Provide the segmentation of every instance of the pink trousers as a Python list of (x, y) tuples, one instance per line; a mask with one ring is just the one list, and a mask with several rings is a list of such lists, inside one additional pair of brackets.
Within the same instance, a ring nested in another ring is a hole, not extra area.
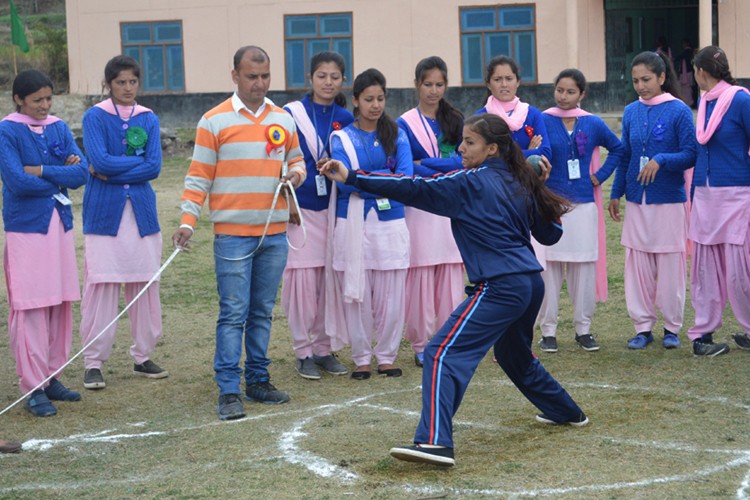
[(283, 275), (281, 303), (286, 314), (292, 338), (292, 345), (296, 358), (303, 359), (314, 355), (325, 356), (331, 353), (330, 339), (325, 330), (325, 278), (324, 267), (285, 269)]
[(722, 316), (728, 299), (737, 320), (744, 330), (745, 334), (750, 335), (750, 236), (743, 245), (722, 244), (706, 245), (695, 243), (691, 269), (691, 299), (695, 312), (695, 324), (688, 332), (689, 340), (695, 340), (703, 335), (718, 330), (722, 325)]
[(686, 293), (686, 252), (660, 253), (643, 252), (626, 247), (624, 282), (626, 302), (629, 315), (633, 322), (636, 332), (652, 331), (657, 320), (657, 309), (661, 311), (664, 323), (664, 328), (675, 334), (679, 332), (683, 325), (684, 309)]
[(463, 264), (453, 263), (409, 268), (406, 277), (406, 323), (404, 338), (410, 342), (415, 352), (422, 352), (430, 338), (447, 319), (453, 311), (463, 300), (465, 282)]
[[(140, 364), (148, 360), (162, 334), (161, 304), (159, 297), (159, 282), (155, 281), (149, 288), (131, 307), (128, 312), (133, 342), (129, 352), (135, 363)], [(119, 312), (118, 307), (121, 283), (89, 283), (85, 282), (81, 306), (81, 323), (80, 330), (84, 347), (115, 318)], [(116, 335), (118, 325), (114, 324), (91, 345), (84, 351), (84, 364), (86, 369), (99, 368), (109, 359)], [(130, 303), (146, 284), (145, 282), (124, 283), (126, 303)]]
[(576, 335), (585, 335), (590, 333), (590, 328), (595, 306), (596, 272), (596, 262), (563, 262), (547, 260), (545, 270), (541, 273), (545, 286), (545, 295), (539, 312), (538, 319), (543, 336), (556, 336), (558, 317), (559, 302), (563, 278), (567, 281), (568, 290), (574, 309), (574, 322)]
[(63, 302), (57, 305), (32, 309), (15, 310), (11, 304), (9, 311), (9, 326), (10, 348), (16, 360), (16, 371), (19, 378), (19, 386), (23, 393), (30, 391), (66, 363), (71, 352), (72, 338), (72, 302)]
[[(374, 354), (377, 360), (378, 365), (393, 364), (396, 359), (404, 325), (405, 305), (405, 287), (406, 269), (380, 271), (379, 270), (365, 270), (365, 294), (363, 302), (343, 303), (344, 316), (350, 339), (353, 363), (357, 366), (369, 365)], [(343, 289), (343, 272), (336, 272), (337, 278)], [(373, 348), (373, 333), (376, 342)]]

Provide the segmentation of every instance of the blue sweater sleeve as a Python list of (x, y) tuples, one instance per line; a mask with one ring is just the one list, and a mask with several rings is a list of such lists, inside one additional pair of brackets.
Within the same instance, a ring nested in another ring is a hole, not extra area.
[[(526, 124), (532, 127), (534, 131), (532, 135), (538, 135), (542, 136), (542, 142), (539, 148), (533, 149), (523, 149), (523, 155), (527, 157), (534, 155), (543, 155), (548, 158), (550, 158), (552, 154), (551, 142), (547, 132), (542, 113), (537, 109), (531, 106), (530, 105), (527, 117)], [(525, 130), (519, 131), (526, 134)]]
[(158, 178), (161, 169), (162, 159), (162, 154), (160, 136), (160, 126), (158, 117), (153, 113), (148, 113), (148, 117), (143, 125), (148, 135), (145, 151), (142, 157), (145, 160), (138, 165), (120, 174), (112, 175), (108, 177), (106, 182), (114, 184), (132, 184), (149, 181)]
[(671, 125), (677, 131), (679, 147), (675, 153), (658, 153), (652, 158), (658, 163), (660, 167), (668, 171), (677, 172), (681, 172), (694, 166), (697, 154), (697, 143), (695, 127), (692, 112), (689, 108), (680, 101), (674, 101), (679, 109), (674, 115), (674, 121)]
[(4, 128), (0, 134), (0, 173), (4, 187), (13, 193), (18, 196), (50, 196), (59, 192), (59, 188), (50, 181), (27, 173), (23, 169), (24, 165), (21, 159), (21, 153), (19, 150), (20, 142), (8, 128)]
[(43, 178), (53, 183), (58, 186), (75, 189), (86, 183), (88, 176), (88, 163), (85, 156), (80, 150), (77, 145), (68, 126), (63, 122), (57, 122), (55, 125), (55, 132), (59, 137), (64, 153), (65, 158), (71, 155), (77, 156), (81, 159), (80, 163), (73, 165), (43, 164)]
[(610, 199), (619, 199), (624, 195), (625, 191), (626, 176), (632, 153), (629, 137), (630, 133), (630, 122), (632, 114), (632, 107), (626, 107), (623, 115), (622, 128), (621, 143), (623, 147), (622, 152), (622, 156), (615, 168), (615, 176), (610, 195)]
[(463, 169), (462, 156), (459, 154), (448, 158), (426, 158), (422, 160), (422, 165), (438, 172), (444, 173), (448, 173), (458, 169)]
[(108, 148), (106, 131), (111, 127), (106, 123), (107, 113), (99, 108), (93, 107), (86, 112), (83, 119), (83, 131), (84, 145), (89, 162), (96, 172), (108, 176), (112, 176), (126, 172), (144, 162), (144, 158), (137, 156), (121, 156), (111, 154)]
[(402, 175), (383, 174), (349, 170), (346, 185), (376, 193), (378, 197), (383, 196), (422, 210), (439, 215), (449, 217), (456, 217), (461, 211), (462, 199), (466, 184), (466, 171), (462, 170), (448, 175), (434, 177), (427, 179)]
[(612, 174), (621, 162), (625, 151), (622, 143), (606, 124), (601, 119), (597, 117), (598, 123), (597, 127), (598, 135), (598, 140), (595, 147), (602, 146), (607, 149), (608, 153), (606, 161), (594, 175), (600, 184), (606, 181)]

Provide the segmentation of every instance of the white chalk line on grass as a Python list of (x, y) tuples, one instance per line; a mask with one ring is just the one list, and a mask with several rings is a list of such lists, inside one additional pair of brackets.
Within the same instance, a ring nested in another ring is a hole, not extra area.
[[(361, 478), (355, 473), (301, 448), (298, 443), (307, 435), (303, 428), (319, 417), (357, 407), (362, 407), (417, 417), (417, 412), (366, 402), (374, 398), (405, 392), (421, 390), (417, 387), (371, 394), (336, 404), (327, 404), (309, 408), (271, 412), (226, 422), (215, 421), (163, 431), (154, 431), (129, 434), (125, 433), (113, 434), (118, 429), (110, 429), (91, 434), (78, 434), (59, 439), (37, 439), (24, 442), (24, 450), (46, 451), (54, 446), (81, 443), (112, 443), (127, 439), (147, 438), (155, 436), (177, 434), (220, 425), (229, 425), (265, 419), (304, 414), (305, 418), (294, 422), (288, 431), (282, 432), (277, 443), (284, 459), (291, 464), (301, 465), (315, 475), (349, 484)], [(689, 444), (634, 440), (603, 436), (602, 438), (627, 445), (650, 447), (680, 451), (736, 455), (740, 455), (726, 463), (684, 474), (644, 479), (637, 481), (606, 484), (573, 486), (565, 488), (543, 488), (534, 490), (472, 489), (440, 488), (403, 484), (404, 491), (424, 494), (449, 493), (460, 495), (513, 496), (545, 496), (581, 492), (609, 491), (630, 488), (638, 488), (673, 482), (686, 482), (698, 477), (705, 477), (730, 469), (750, 464), (750, 450), (697, 448)], [(56, 484), (57, 489), (77, 489), (90, 486), (148, 481), (141, 477), (136, 479), (83, 482), (77, 482), (66, 485)], [(567, 385), (612, 390), (659, 392), (652, 388), (617, 386), (608, 384), (572, 383)], [(4, 488), (0, 488), (0, 492), (10, 492), (18, 490), (48, 489), (48, 485), (37, 483)], [(723, 398), (702, 398), (697, 395), (690, 398), (710, 402), (722, 402), (743, 409), (749, 409), (746, 405)], [(456, 421), (456, 425), (508, 431), (513, 429), (472, 422)], [(750, 471), (737, 490), (737, 498), (746, 499), (750, 485)], [(490, 385), (513, 386), (509, 381), (489, 382)], [(144, 421), (126, 425), (133, 427), (144, 427)]]

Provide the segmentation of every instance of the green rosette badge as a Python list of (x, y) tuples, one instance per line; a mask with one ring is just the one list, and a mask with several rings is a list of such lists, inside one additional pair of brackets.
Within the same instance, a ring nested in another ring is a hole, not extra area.
[(128, 128), (126, 132), (127, 152), (127, 156), (139, 156), (144, 154), (144, 149), (148, 139), (148, 134), (142, 127), (136, 126)]
[(439, 145), (440, 155), (441, 158), (449, 158), (455, 154), (456, 147), (454, 144), (446, 143), (441, 141)]

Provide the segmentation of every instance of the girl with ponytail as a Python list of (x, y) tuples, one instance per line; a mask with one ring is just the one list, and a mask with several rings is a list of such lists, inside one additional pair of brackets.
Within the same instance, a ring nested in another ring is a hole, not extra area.
[(551, 192), (526, 161), (507, 124), (496, 115), (480, 114), (466, 119), (460, 149), (464, 169), (428, 178), (357, 172), (335, 159), (321, 166), (321, 172), (338, 182), (451, 219), (453, 233), (471, 283), (468, 296), (454, 311), (425, 348), (422, 378), (422, 412), (413, 445), (392, 448), (389, 453), (397, 459), (443, 466), (455, 465), (452, 421), (474, 372), (491, 347), (500, 366), (518, 388), (540, 411), (535, 420), (547, 424), (586, 425), (589, 420), (572, 398), (535, 358), (531, 350), (534, 323), (544, 294), (541, 267), (532, 250), (531, 233), (542, 244), (549, 245), (557, 242), (562, 234), (559, 218), (570, 209), (568, 202)]
[(692, 112), (689, 107), (676, 97), (679, 93), (678, 81), (670, 60), (663, 54), (644, 52), (633, 58), (631, 70), (633, 85), (640, 99), (625, 107), (622, 123), (622, 142), (625, 149), (623, 157), (616, 171), (608, 210), (614, 221), (620, 222), (620, 197), (626, 195), (627, 215), (623, 226), (622, 243), (626, 248), (625, 269), (625, 285), (626, 303), (636, 334), (627, 344), (630, 349), (643, 349), (655, 339), (652, 331), (657, 319), (657, 306), (661, 311), (664, 323), (663, 347), (669, 349), (681, 346), (678, 334), (683, 325), (686, 286), (687, 216), (686, 176), (695, 163), (697, 146)]
[[(409, 261), (409, 235), (404, 219), (404, 205), (398, 201), (376, 196), (349, 185), (339, 184), (336, 188), (336, 221), (332, 236), (332, 270), (327, 279), (327, 293), (326, 330), (335, 337), (334, 348), (349, 340), (356, 369), (351, 374), (352, 378), (360, 380), (369, 379), (373, 354), (377, 360), (378, 374), (394, 377), (401, 376), (401, 369), (394, 367), (404, 324), (405, 282)], [(352, 169), (376, 173), (413, 175), (413, 165), (407, 136), (385, 112), (386, 98), (386, 79), (379, 70), (369, 69), (355, 77), (352, 90), (355, 122), (332, 135), (331, 143), (332, 157)], [(373, 332), (376, 344), (373, 348)]]
[(708, 46), (699, 51), (694, 60), (696, 81), (704, 93), (699, 103), (697, 121), (698, 158), (693, 179), (694, 192), (689, 235), (694, 242), (691, 276), (691, 301), (695, 310), (695, 324), (688, 332), (696, 355), (714, 356), (728, 352), (729, 348), (725, 343), (712, 344), (712, 333), (722, 325), (722, 314), (728, 297), (735, 316), (743, 331), (732, 336), (739, 349), (750, 349), (750, 211), (747, 206), (750, 195), (750, 96), (746, 88), (738, 86), (730, 71), (726, 54), (720, 47)]
[[(406, 325), (404, 336), (411, 344), (415, 354), (415, 364), (421, 367), (423, 363), (423, 352), (429, 338), (463, 299), (464, 281), (464, 271), (461, 259), (450, 229), (450, 220), (412, 207), (405, 207), (405, 217), (410, 236), (410, 265), (406, 280)], [(440, 170), (428, 166), (429, 160), (456, 157), (463, 128), (463, 115), (444, 98), (447, 87), (447, 66), (439, 56), (432, 56), (421, 60), (416, 66), (414, 82), (419, 100), (418, 105), (397, 119), (397, 125), (407, 134), (414, 160), (414, 173), (425, 178), (437, 174)]]

